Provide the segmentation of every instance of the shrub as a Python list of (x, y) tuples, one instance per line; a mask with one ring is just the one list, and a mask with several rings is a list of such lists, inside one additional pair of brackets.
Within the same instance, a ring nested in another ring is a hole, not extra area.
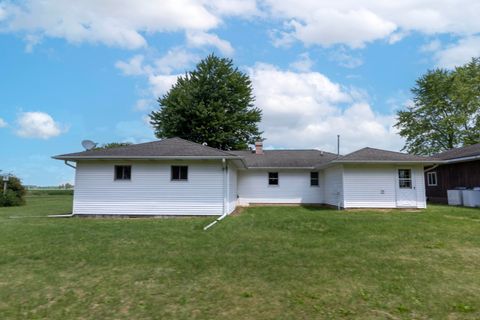
[(22, 185), (20, 179), (12, 175), (7, 183), (7, 189), (4, 195), (3, 190), (3, 183), (2, 181), (0, 192), (0, 207), (15, 206), (19, 206), (25, 204), (24, 195), (25, 197), (26, 191)]
[(23, 198), (18, 197), (18, 195), (13, 191), (9, 189), (4, 193), (6, 194), (1, 193), (0, 198), (0, 207), (19, 206), (25, 204), (25, 202)]

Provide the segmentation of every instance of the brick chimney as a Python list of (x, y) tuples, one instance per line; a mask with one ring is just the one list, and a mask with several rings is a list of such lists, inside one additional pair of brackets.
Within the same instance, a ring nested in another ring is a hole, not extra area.
[(259, 141), (255, 142), (255, 154), (259, 155), (264, 153), (263, 150), (263, 143), (262, 141)]

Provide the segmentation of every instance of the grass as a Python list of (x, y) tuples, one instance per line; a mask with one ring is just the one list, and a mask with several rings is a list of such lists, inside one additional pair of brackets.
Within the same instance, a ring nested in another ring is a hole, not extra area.
[(34, 217), (71, 212), (71, 195), (36, 194), (29, 197), (27, 206), (15, 208), (0, 208), (0, 313), (3, 319), (336, 319), (480, 319), (480, 210), (437, 206), (418, 212), (350, 212), (298, 207), (262, 207), (246, 209), (241, 215), (229, 217), (205, 233), (201, 228), (212, 220), (206, 218), (176, 219), (55, 219)]

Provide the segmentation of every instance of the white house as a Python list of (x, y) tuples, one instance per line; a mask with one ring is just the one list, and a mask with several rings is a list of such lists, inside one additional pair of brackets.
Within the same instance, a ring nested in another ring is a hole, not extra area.
[(436, 159), (382, 150), (367, 148), (342, 156), (318, 150), (263, 150), (261, 143), (256, 143), (256, 151), (224, 151), (178, 138), (157, 141), (109, 149), (98, 149), (56, 156), (53, 158), (76, 163), (73, 215), (224, 215), (233, 212), (238, 205), (245, 206), (253, 204), (322, 204), (344, 208), (426, 208), (426, 201), (423, 174), (424, 166), (440, 162)]

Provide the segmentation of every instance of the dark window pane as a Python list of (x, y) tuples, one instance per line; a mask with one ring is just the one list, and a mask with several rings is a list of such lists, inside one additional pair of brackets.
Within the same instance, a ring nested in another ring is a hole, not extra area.
[(269, 180), (268, 178), (269, 185), (278, 185), (278, 172), (269, 172), (268, 175)]
[(179, 170), (178, 166), (172, 166), (171, 169), (171, 179), (174, 180), (179, 180)]
[(188, 178), (188, 168), (187, 166), (183, 166), (179, 168), (181, 169), (180, 172), (180, 179), (185, 180), (189, 179)]
[(278, 178), (278, 172), (270, 172), (269, 174), (269, 178), (279, 179)]
[(122, 167), (118, 166), (115, 166), (115, 179), (121, 179), (122, 175)]
[(131, 166), (115, 166), (115, 180), (130, 180), (131, 178)]
[(177, 166), (174, 167), (175, 179), (178, 180), (180, 179), (180, 168)]
[(436, 172), (429, 172), (428, 174), (427, 172), (428, 184), (430, 186), (436, 186), (437, 184), (437, 176)]
[(172, 166), (171, 169), (171, 179), (174, 180), (188, 180), (188, 166)]
[(131, 178), (131, 167), (129, 166), (124, 166), (123, 179), (128, 180), (132, 179)]
[(400, 169), (399, 172), (399, 178), (404, 178), (409, 179), (411, 176), (411, 170), (409, 169)]
[(310, 174), (310, 178), (311, 186), (318, 186), (319, 184), (319, 176), (318, 172), (311, 172)]
[(411, 189), (412, 187), (412, 181), (407, 179), (403, 180), (400, 180), (399, 183), (399, 187), (403, 189)]

